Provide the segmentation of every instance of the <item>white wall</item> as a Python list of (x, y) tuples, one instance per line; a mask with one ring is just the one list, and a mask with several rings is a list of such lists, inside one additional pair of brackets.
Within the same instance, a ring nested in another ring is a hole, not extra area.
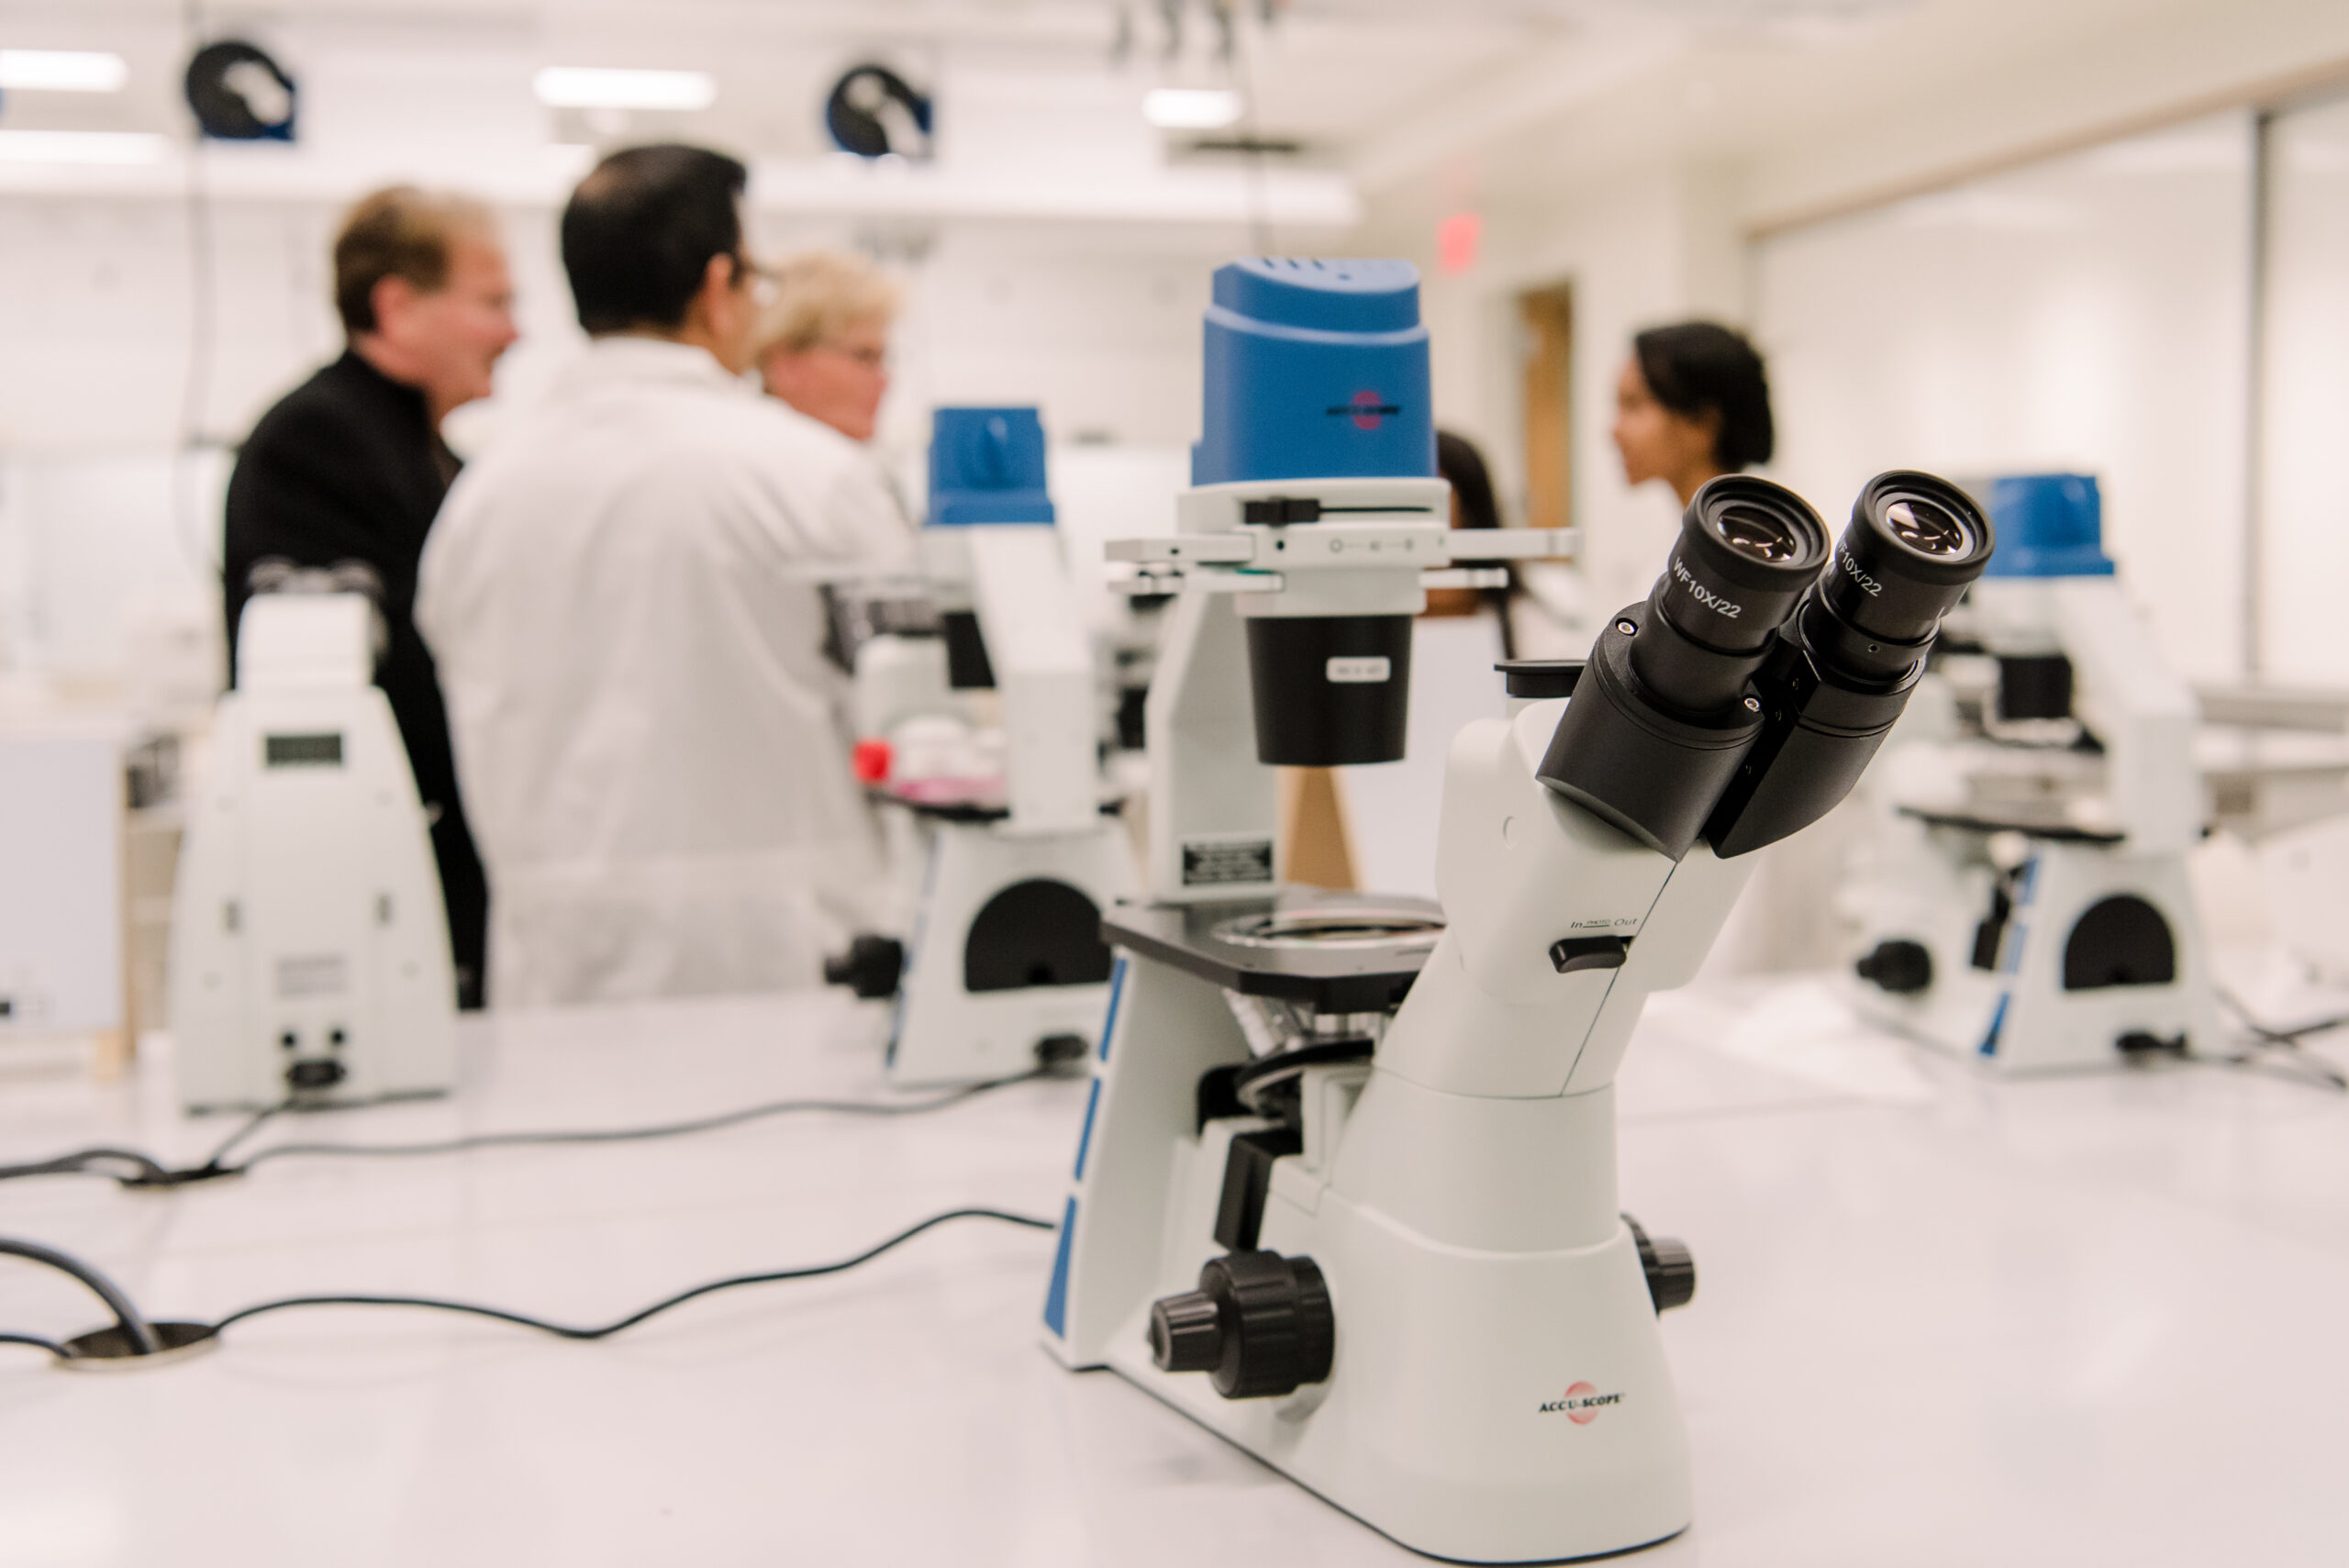
[[(129, 643), (125, 605), (158, 584), (180, 594), (210, 595), (228, 451), (270, 404), (341, 346), (328, 295), (334, 205), (299, 201), (220, 201), (212, 208), (212, 353), (197, 366), (195, 457), (178, 459), (200, 275), (184, 203), (90, 195), (0, 197), (0, 671), (85, 684), (123, 678)], [(1200, 321), (1213, 266), (1242, 245), (1237, 230), (968, 223), (907, 227), (879, 237), (909, 284), (883, 439), (902, 453), (918, 454), (927, 440), (929, 408), (944, 402), (1039, 403), (1053, 439), (1160, 449), (1186, 445), (1197, 430)], [(497, 396), (451, 419), (451, 443), (478, 451), (582, 350), (559, 260), (553, 212), (530, 205), (501, 210), (524, 337), (500, 365)], [(752, 222), (752, 241), (768, 252), (860, 239), (854, 227), (761, 216)]]
[(217, 617), (217, 559), (219, 506), (229, 467), (226, 453), (207, 451), (178, 456), (160, 446), (138, 450), (82, 450), (0, 458), (0, 673), (99, 688), (124, 680), (141, 617), (179, 618), (199, 606)]
[(2280, 680), (2349, 685), (2349, 641), (2342, 638), (2342, 584), (2349, 580), (2349, 493), (2341, 455), (2349, 449), (2349, 100), (2280, 117), (2271, 129), (2270, 239), (2265, 360), (2263, 645), (2270, 673)]
[(2104, 490), (2106, 546), (2177, 664), (2191, 676), (2217, 677), (2241, 670), (2251, 277), (2252, 121), (2239, 113), (2207, 119), (1771, 239), (1759, 246), (1757, 331), (1770, 363), (1782, 450), (1771, 471), (1839, 524), (1864, 480), (1890, 466), (1962, 474), (2067, 470), (2097, 474)]
[(1515, 309), (1520, 292), (1564, 283), (1572, 285), (1574, 308), (1572, 505), (1590, 598), (1600, 613), (1645, 595), (1658, 570), (1680, 510), (1666, 487), (1627, 487), (1611, 438), (1616, 378), (1637, 329), (1697, 315), (1740, 322), (1743, 305), (1731, 204), (1717, 173), (1703, 170), (1642, 165), (1604, 180), (1569, 184), (1486, 213), (1483, 254), (1469, 272), (1445, 277), (1432, 264), (1433, 215), (1402, 207), (1379, 213), (1373, 246), (1418, 260), (1424, 274), (1423, 306), (1431, 334), (1436, 420), (1477, 440), (1495, 471), (1507, 523), (1521, 521), (1524, 497), (1522, 370), (1526, 347)]
[(1186, 445), (1199, 433), (1202, 324), (1214, 268), (1245, 247), (1241, 235), (1115, 244), (1054, 230), (991, 228), (950, 231), (915, 273), (896, 345), (898, 362), (884, 423), (892, 441), (925, 446), (929, 409), (943, 404), (1035, 403), (1052, 439), (1105, 444)]

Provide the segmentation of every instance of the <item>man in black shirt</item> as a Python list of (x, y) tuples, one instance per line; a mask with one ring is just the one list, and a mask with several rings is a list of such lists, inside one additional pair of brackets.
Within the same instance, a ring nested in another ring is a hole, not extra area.
[(381, 580), (388, 643), (376, 674), (397, 722), (431, 826), (462, 1006), (483, 1002), (487, 889), (459, 795), (447, 721), (431, 656), (412, 623), (417, 562), (428, 531), (460, 464), (440, 435), (441, 422), (454, 407), (489, 394), (494, 363), (516, 338), (507, 268), (491, 214), (472, 203), (399, 187), (367, 196), (348, 216), (334, 245), (335, 302), (347, 333), (347, 351), (270, 409), (242, 448), (227, 494), (223, 581), (232, 676), (239, 624), (256, 564), (270, 560), (318, 570), (362, 562)]

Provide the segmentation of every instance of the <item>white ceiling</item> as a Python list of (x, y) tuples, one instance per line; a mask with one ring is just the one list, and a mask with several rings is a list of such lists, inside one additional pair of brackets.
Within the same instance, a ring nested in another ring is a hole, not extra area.
[[(918, 82), (935, 82), (957, 66), (1034, 74), (1040, 90), (1113, 82), (1139, 92), (1162, 82), (1251, 87), (1258, 135), (1301, 142), (1315, 161), (1342, 163), (1400, 127), (1475, 113), (1490, 87), (1533, 64), (1577, 80), (1600, 78), (1703, 37), (1830, 38), (1924, 0), (1240, 0), (1236, 46), (1227, 54), (1205, 0), (1181, 0), (1172, 33), (1161, 0), (280, 0), (234, 6), (215, 2), (195, 6), (210, 33), (243, 33), (279, 51), (299, 78), (307, 63), (357, 50), (369, 55), (440, 53), (461, 73), (466, 58), (499, 61), (515, 73), (511, 90), (527, 104), (526, 62), (683, 67), (715, 72), (721, 91), (712, 108), (630, 128), (696, 137), (752, 154), (787, 156), (821, 150), (820, 96), (843, 65), (871, 56), (905, 65)], [(183, 0), (0, 0), (0, 44), (115, 49), (132, 62), (130, 89), (115, 98), (21, 94), (0, 108), (0, 124), (43, 128), (177, 129), (175, 76), (188, 49)]]
[[(1876, 162), (1932, 163), (1957, 144), (1936, 125), (1966, 122), (1966, 156), (2060, 131), (2068, 97), (2110, 114), (2349, 41), (2344, 0), (1235, 0), (1236, 42), (1226, 51), (1208, 0), (0, 0), (0, 46), (115, 49), (131, 63), (129, 89), (110, 96), (17, 94), (0, 106), (0, 128), (185, 130), (176, 77), (189, 50), (191, 10), (206, 35), (246, 34), (277, 52), (303, 82), (306, 142), (362, 149), (371, 172), (416, 151), (430, 179), (494, 146), (518, 169), (554, 143), (698, 139), (809, 178), (829, 148), (819, 120), (823, 95), (847, 64), (876, 58), (938, 93), (942, 163), (994, 190), (1063, 180), (1071, 210), (1163, 162), (1157, 135), (1139, 123), (1141, 94), (1154, 84), (1239, 86), (1255, 107), (1243, 130), (1302, 145), (1297, 166), (1331, 172), (1315, 199), (1326, 223), (1361, 195), (1395, 210), (1472, 204), (1547, 209), (1573, 180), (1596, 172), (1700, 163), (1761, 172), (1752, 186), (1781, 208), (1814, 199), (1814, 187), (1866, 185), (1870, 150), (1908, 149)], [(598, 120), (543, 109), (529, 97), (530, 72), (546, 63), (693, 68), (714, 73), (720, 92), (707, 111)], [(2030, 77), (2009, 104), (2000, 87)]]

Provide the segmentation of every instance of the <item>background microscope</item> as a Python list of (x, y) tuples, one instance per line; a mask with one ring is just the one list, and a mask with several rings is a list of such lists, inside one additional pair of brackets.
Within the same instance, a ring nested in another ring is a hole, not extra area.
[(388, 702), (373, 683), (380, 621), (372, 598), (358, 591), (257, 593), (245, 606), (238, 645), (238, 686), (219, 699), (208, 765), (191, 793), (177, 881), (169, 973), (180, 1098), (192, 1108), (272, 1106), (284, 1102), (341, 1103), (447, 1091), (453, 1085), (455, 988), (442, 897), (423, 809)]
[(904, 1084), (976, 1081), (1082, 1054), (1106, 1006), (1110, 955), (1098, 932), (1102, 908), (1134, 885), (1132, 848), (1102, 787), (1101, 739), (1108, 701), (1053, 526), (1041, 426), (1033, 408), (941, 408), (934, 418), (929, 517), (920, 536), (920, 582), (863, 596), (865, 636), (852, 642), (858, 772), (881, 808), (892, 871), (891, 930), (860, 935), (825, 973), (865, 998), (896, 997), (888, 1059), (892, 1079)]
[(1858, 929), (1857, 990), (1867, 1015), (1905, 1033), (2012, 1072), (2109, 1066), (2146, 1052), (2216, 1049), (2219, 1030), (2210, 959), (2187, 863), (2205, 828), (2207, 794), (2195, 754), (2199, 706), (2126, 596), (2101, 546), (2099, 488), (2085, 475), (2008, 477), (1978, 485), (2002, 534), (1998, 557), (1951, 623), (1927, 702), (1909, 717), (1868, 790), (1874, 820), (1843, 896)]

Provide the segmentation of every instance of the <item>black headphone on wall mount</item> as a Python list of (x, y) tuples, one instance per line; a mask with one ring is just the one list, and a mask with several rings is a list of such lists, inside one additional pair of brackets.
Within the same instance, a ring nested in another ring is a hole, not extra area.
[[(833, 86), (825, 106), (825, 124), (834, 142), (841, 149), (870, 161), (889, 155), (924, 156), (929, 152), (933, 126), (933, 99), (915, 90), (906, 80), (885, 66), (869, 62), (851, 67)], [(888, 122), (885, 117), (894, 106), (918, 133), (918, 146), (893, 146)]]
[(299, 93), (295, 80), (264, 50), (241, 39), (221, 39), (204, 46), (191, 59), (184, 76), (185, 97), (204, 137), (223, 140), (294, 140)]

